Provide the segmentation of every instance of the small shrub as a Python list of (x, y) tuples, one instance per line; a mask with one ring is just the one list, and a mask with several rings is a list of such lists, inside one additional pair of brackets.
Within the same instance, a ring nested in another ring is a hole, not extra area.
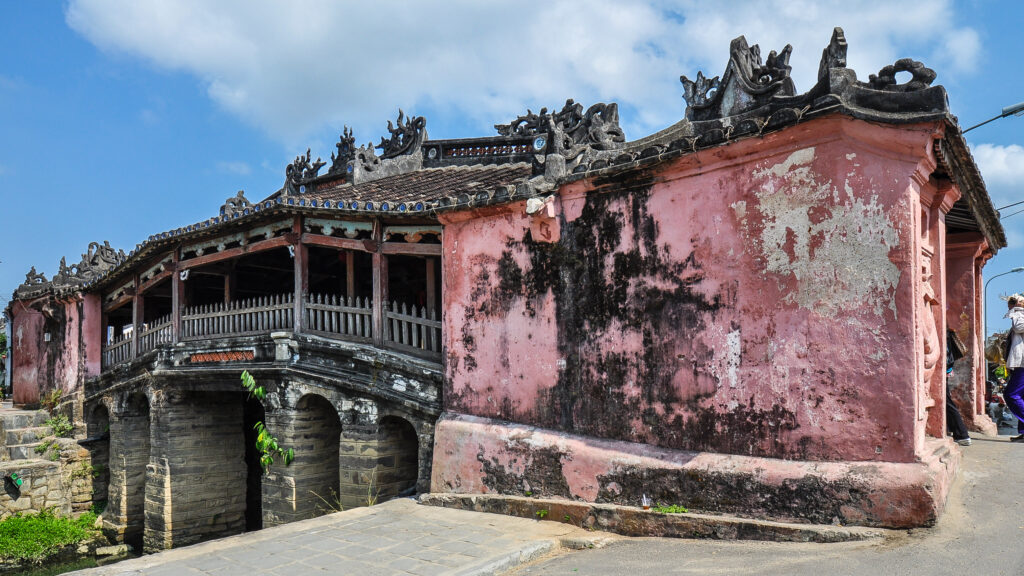
[(672, 514), (688, 513), (690, 511), (686, 507), (679, 505), (665, 505), (660, 503), (656, 506), (652, 507), (653, 511), (661, 513)]
[(61, 399), (62, 393), (62, 389), (54, 389), (39, 400), (41, 405), (52, 417), (56, 408), (59, 404)]
[(66, 415), (61, 414), (52, 417), (45, 422), (45, 425), (50, 428), (53, 434), (58, 437), (65, 438), (71, 437), (75, 426), (71, 423)]

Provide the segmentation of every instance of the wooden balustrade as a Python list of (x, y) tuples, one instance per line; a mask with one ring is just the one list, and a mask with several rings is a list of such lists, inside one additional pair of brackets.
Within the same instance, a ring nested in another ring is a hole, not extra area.
[(385, 345), (402, 351), (417, 353), (432, 358), (439, 359), (441, 355), (441, 322), (437, 317), (436, 310), (429, 310), (425, 307), (410, 306), (404, 303), (391, 302), (390, 305), (385, 304), (384, 317), (385, 328), (384, 333)]
[[(181, 325), (181, 340), (194, 341), (217, 337), (266, 334), (275, 331), (291, 331), (294, 327), (294, 297), (291, 293), (252, 298), (230, 302), (187, 307), (182, 310)], [(302, 309), (304, 330), (326, 337), (359, 342), (373, 342), (373, 303), (371, 298), (350, 298), (338, 295), (311, 294), (304, 297)], [(384, 304), (383, 321), (384, 347), (440, 361), (441, 356), (441, 322), (435, 310), (392, 302)], [(103, 370), (173, 341), (173, 317), (169, 314), (152, 322), (139, 333), (137, 354), (132, 353), (132, 333), (121, 335), (102, 349)]]
[(336, 295), (311, 294), (306, 296), (304, 303), (305, 323), (307, 331), (331, 337), (342, 335), (351, 340), (368, 341), (372, 339), (372, 320), (373, 304), (371, 298), (352, 298)]
[(182, 340), (197, 340), (217, 336), (233, 336), (257, 334), (292, 329), (294, 314), (293, 295), (289, 293), (252, 298), (226, 303), (219, 303), (189, 307), (184, 309), (182, 315)]
[(102, 351), (102, 360), (104, 369), (111, 367), (126, 361), (132, 357), (131, 345), (132, 341), (132, 335), (130, 331), (114, 338), (113, 341), (103, 346)]
[(139, 333), (139, 349), (138, 353), (142, 354), (155, 348), (159, 345), (171, 343), (173, 339), (172, 330), (172, 318), (170, 313), (157, 319)]

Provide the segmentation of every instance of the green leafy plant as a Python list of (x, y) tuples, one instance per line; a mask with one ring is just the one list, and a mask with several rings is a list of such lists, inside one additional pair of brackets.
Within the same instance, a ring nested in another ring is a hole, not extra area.
[(57, 461), (60, 457), (60, 446), (52, 439), (46, 439), (34, 448), (35, 452), (47, 458), (52, 461)]
[(52, 416), (51, 418), (45, 421), (45, 425), (50, 428), (53, 435), (58, 437), (65, 438), (71, 437), (74, 430), (74, 425), (71, 423), (66, 415), (61, 414), (61, 415)]
[(292, 448), (282, 449), (279, 445), (277, 438), (270, 435), (261, 421), (255, 424), (254, 428), (257, 432), (256, 445), (257, 449), (261, 452), (260, 463), (265, 473), (274, 461), (274, 456), (279, 456), (283, 458), (286, 466), (291, 464), (294, 460), (294, 453)]
[(540, 509), (535, 512), (535, 516), (536, 515), (538, 519), (544, 519), (549, 513), (550, 512), (546, 509)]
[(62, 390), (58, 388), (53, 390), (41, 398), (40, 401), (41, 406), (52, 416), (53, 416), (57, 406), (59, 406), (62, 395)]
[(0, 560), (19, 562), (29, 561), (38, 562), (57, 552), (63, 547), (83, 541), (96, 535), (97, 531), (92, 527), (96, 520), (96, 515), (88, 512), (75, 519), (60, 517), (51, 510), (43, 510), (39, 514), (31, 515), (16, 514), (0, 522)]
[(661, 513), (672, 514), (688, 513), (690, 511), (686, 507), (679, 505), (667, 505), (659, 503), (657, 506), (652, 507), (653, 511)]
[[(262, 421), (257, 421), (254, 426), (257, 433), (255, 445), (261, 454), (260, 463), (264, 473), (268, 471), (276, 456), (283, 458), (285, 465), (290, 465), (294, 460), (294, 452), (292, 448), (285, 449), (281, 448), (277, 438), (270, 435)], [(262, 401), (266, 396), (265, 388), (257, 384), (255, 380), (247, 371), (243, 371), (241, 375), (242, 386), (248, 391), (250, 396)]]

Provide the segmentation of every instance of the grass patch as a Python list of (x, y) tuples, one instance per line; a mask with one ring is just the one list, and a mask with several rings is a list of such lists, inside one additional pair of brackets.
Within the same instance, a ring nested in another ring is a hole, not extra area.
[(660, 503), (656, 506), (652, 507), (653, 511), (661, 513), (672, 514), (688, 513), (690, 511), (686, 507), (679, 505), (665, 505)]
[(68, 545), (79, 543), (97, 534), (92, 524), (96, 521), (96, 515), (90, 512), (85, 513), (76, 519), (58, 517), (51, 511), (47, 510), (35, 515), (15, 515), (0, 522), (0, 558), (6, 561), (39, 562)]

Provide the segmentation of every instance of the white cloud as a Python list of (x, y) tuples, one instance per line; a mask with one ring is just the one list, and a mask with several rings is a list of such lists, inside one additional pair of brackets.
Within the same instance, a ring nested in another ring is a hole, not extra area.
[(244, 176), (251, 174), (251, 168), (247, 163), (239, 161), (224, 161), (216, 163), (216, 167), (218, 171), (225, 173), (240, 175)]
[(272, 0), (183, 0), (171, 3), (124, 0), (71, 0), (66, 9), (67, 24), (101, 49), (145, 59), (160, 67), (195, 74), (216, 103), (291, 146), (299, 146), (315, 132), (352, 124), (359, 144), (383, 134), (383, 124), (400, 106), (415, 114), (429, 108), (428, 127), (451, 127), (468, 120), (476, 133), (488, 133), (492, 123), (509, 121), (528, 108), (559, 107), (569, 96), (586, 105), (598, 101), (617, 101), (631, 112), (621, 116), (628, 138), (638, 138), (678, 121), (685, 109), (678, 75), (721, 75), (728, 60), (729, 40), (741, 34), (762, 46), (763, 56), (791, 42), (793, 75), (800, 92), (815, 83), (818, 61), (835, 25), (844, 27), (850, 44), (848, 63), (863, 78), (902, 56), (939, 59), (927, 64), (962, 69), (978, 57), (979, 43), (975, 31), (957, 27), (950, 0), (881, 4), (865, 0), (816, 2), (808, 0), (708, 3), (695, 1), (534, 0), (512, 3), (485, 3), (474, 0), (421, 1), (398, 4), (312, 0), (285, 3)]
[[(972, 147), (972, 153), (980, 170), (994, 204), (998, 207), (1024, 200), (1024, 194), (1021, 190), (1021, 182), (1024, 182), (1024, 147), (1016, 144), (1002, 145), (983, 143)], [(1016, 210), (1015, 208), (1006, 212), (1007, 214)], [(1024, 218), (1023, 213), (1016, 218)]]

